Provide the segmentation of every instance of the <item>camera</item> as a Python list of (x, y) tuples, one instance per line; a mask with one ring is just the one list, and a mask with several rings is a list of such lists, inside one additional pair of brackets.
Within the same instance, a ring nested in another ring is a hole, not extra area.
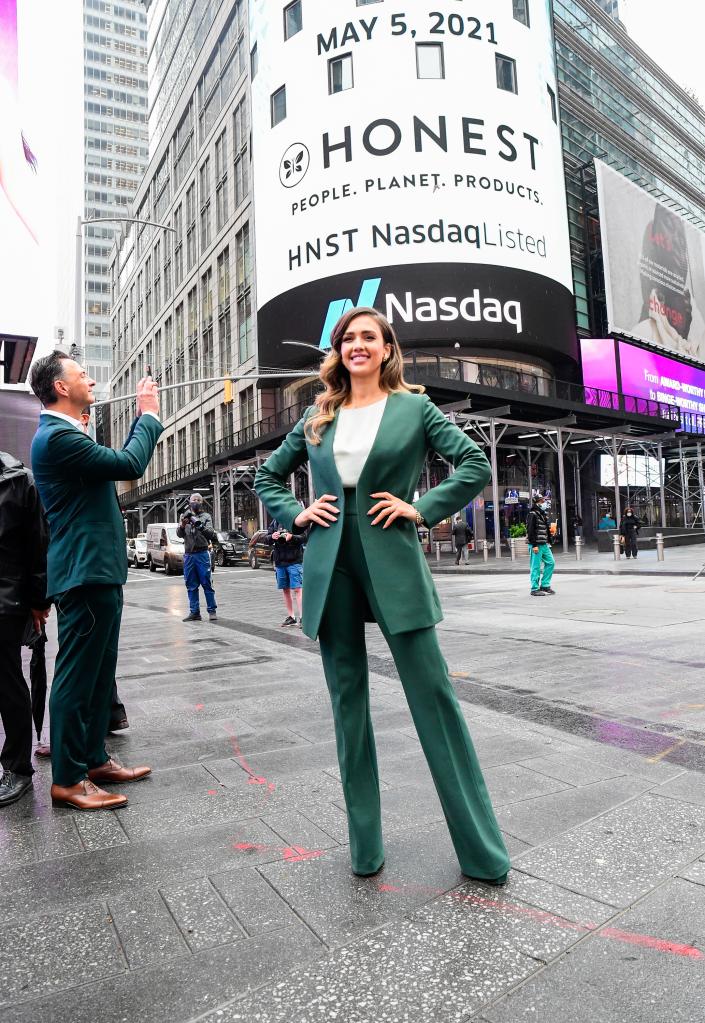
[(192, 511), (188, 510), (183, 513), (182, 518), (185, 520), (195, 528), (202, 529), (204, 526), (204, 524)]

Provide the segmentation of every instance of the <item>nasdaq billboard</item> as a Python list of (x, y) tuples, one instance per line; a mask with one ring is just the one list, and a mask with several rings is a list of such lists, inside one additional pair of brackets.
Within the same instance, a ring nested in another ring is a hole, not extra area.
[(513, 17), (513, 5), (484, 0), (417, 2), (400, 11), (389, 4), (357, 6), (354, 0), (313, 0), (281, 8), (261, 0), (250, 3), (253, 57), (252, 108), (259, 363), (274, 366), (289, 365), (296, 349), (281, 346), (287, 338), (326, 345), (331, 325), (344, 309), (356, 304), (373, 304), (390, 318), (403, 343), (528, 352), (547, 359), (577, 359), (571, 269), (549, 3), (534, 4), (530, 27)]

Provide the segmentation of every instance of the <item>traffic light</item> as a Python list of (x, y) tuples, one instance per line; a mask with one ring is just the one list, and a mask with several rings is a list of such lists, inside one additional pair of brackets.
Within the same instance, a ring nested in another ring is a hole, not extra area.
[(233, 391), (233, 381), (227, 377), (224, 381), (224, 394), (223, 403), (226, 404), (232, 403), (234, 398)]

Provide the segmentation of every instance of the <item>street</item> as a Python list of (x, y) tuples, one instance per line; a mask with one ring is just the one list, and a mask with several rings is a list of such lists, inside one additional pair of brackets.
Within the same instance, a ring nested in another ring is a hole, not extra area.
[(8, 1023), (46, 1018), (55, 1023), (212, 1021), (400, 1023), (407, 1020), (564, 1023), (675, 1020), (700, 1023), (705, 992), (705, 699), (702, 693), (700, 639), (705, 611), (705, 580), (561, 575), (555, 597), (530, 601), (523, 576), (438, 577), (446, 618), (439, 633), (514, 863), (508, 884), (500, 890), (463, 880), (388, 651), (374, 626), (369, 627), (372, 706), (382, 782), (386, 864), (380, 875), (364, 880), (351, 875), (329, 704), (317, 648), (297, 630), (277, 628), (284, 615), (271, 571), (234, 567), (215, 572), (220, 621), (182, 624), (187, 605), (182, 579), (132, 569), (126, 589), (118, 683), (132, 727), (110, 738), (109, 749), (128, 764), (150, 763), (155, 773), (127, 790), (130, 805), (122, 811), (82, 814), (50, 806), (50, 764), (38, 762), (34, 794), (3, 811), (0, 821), (3, 873), (0, 881), (1, 1017)]

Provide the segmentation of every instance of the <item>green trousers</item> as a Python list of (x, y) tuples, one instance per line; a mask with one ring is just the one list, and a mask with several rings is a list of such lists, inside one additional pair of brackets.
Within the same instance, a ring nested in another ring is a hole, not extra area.
[(366, 875), (375, 872), (384, 861), (377, 761), (370, 711), (365, 628), (366, 611), (372, 610), (391, 650), (433, 779), (463, 873), (474, 878), (498, 879), (509, 870), (509, 858), (499, 830), (477, 758), (442, 656), (434, 627), (390, 635), (381, 617), (367, 568), (356, 516), (354, 493), (346, 490), (343, 534), (319, 634), (324, 669), (332, 703), (339, 764), (347, 811), (353, 872)]
[(58, 625), (58, 648), (49, 703), (50, 719), (52, 772), (54, 784), (70, 786), (87, 777), (88, 770), (103, 765), (109, 757), (105, 749), (105, 738), (109, 724), (123, 601), (122, 585), (86, 585), (66, 591), (56, 598)]

